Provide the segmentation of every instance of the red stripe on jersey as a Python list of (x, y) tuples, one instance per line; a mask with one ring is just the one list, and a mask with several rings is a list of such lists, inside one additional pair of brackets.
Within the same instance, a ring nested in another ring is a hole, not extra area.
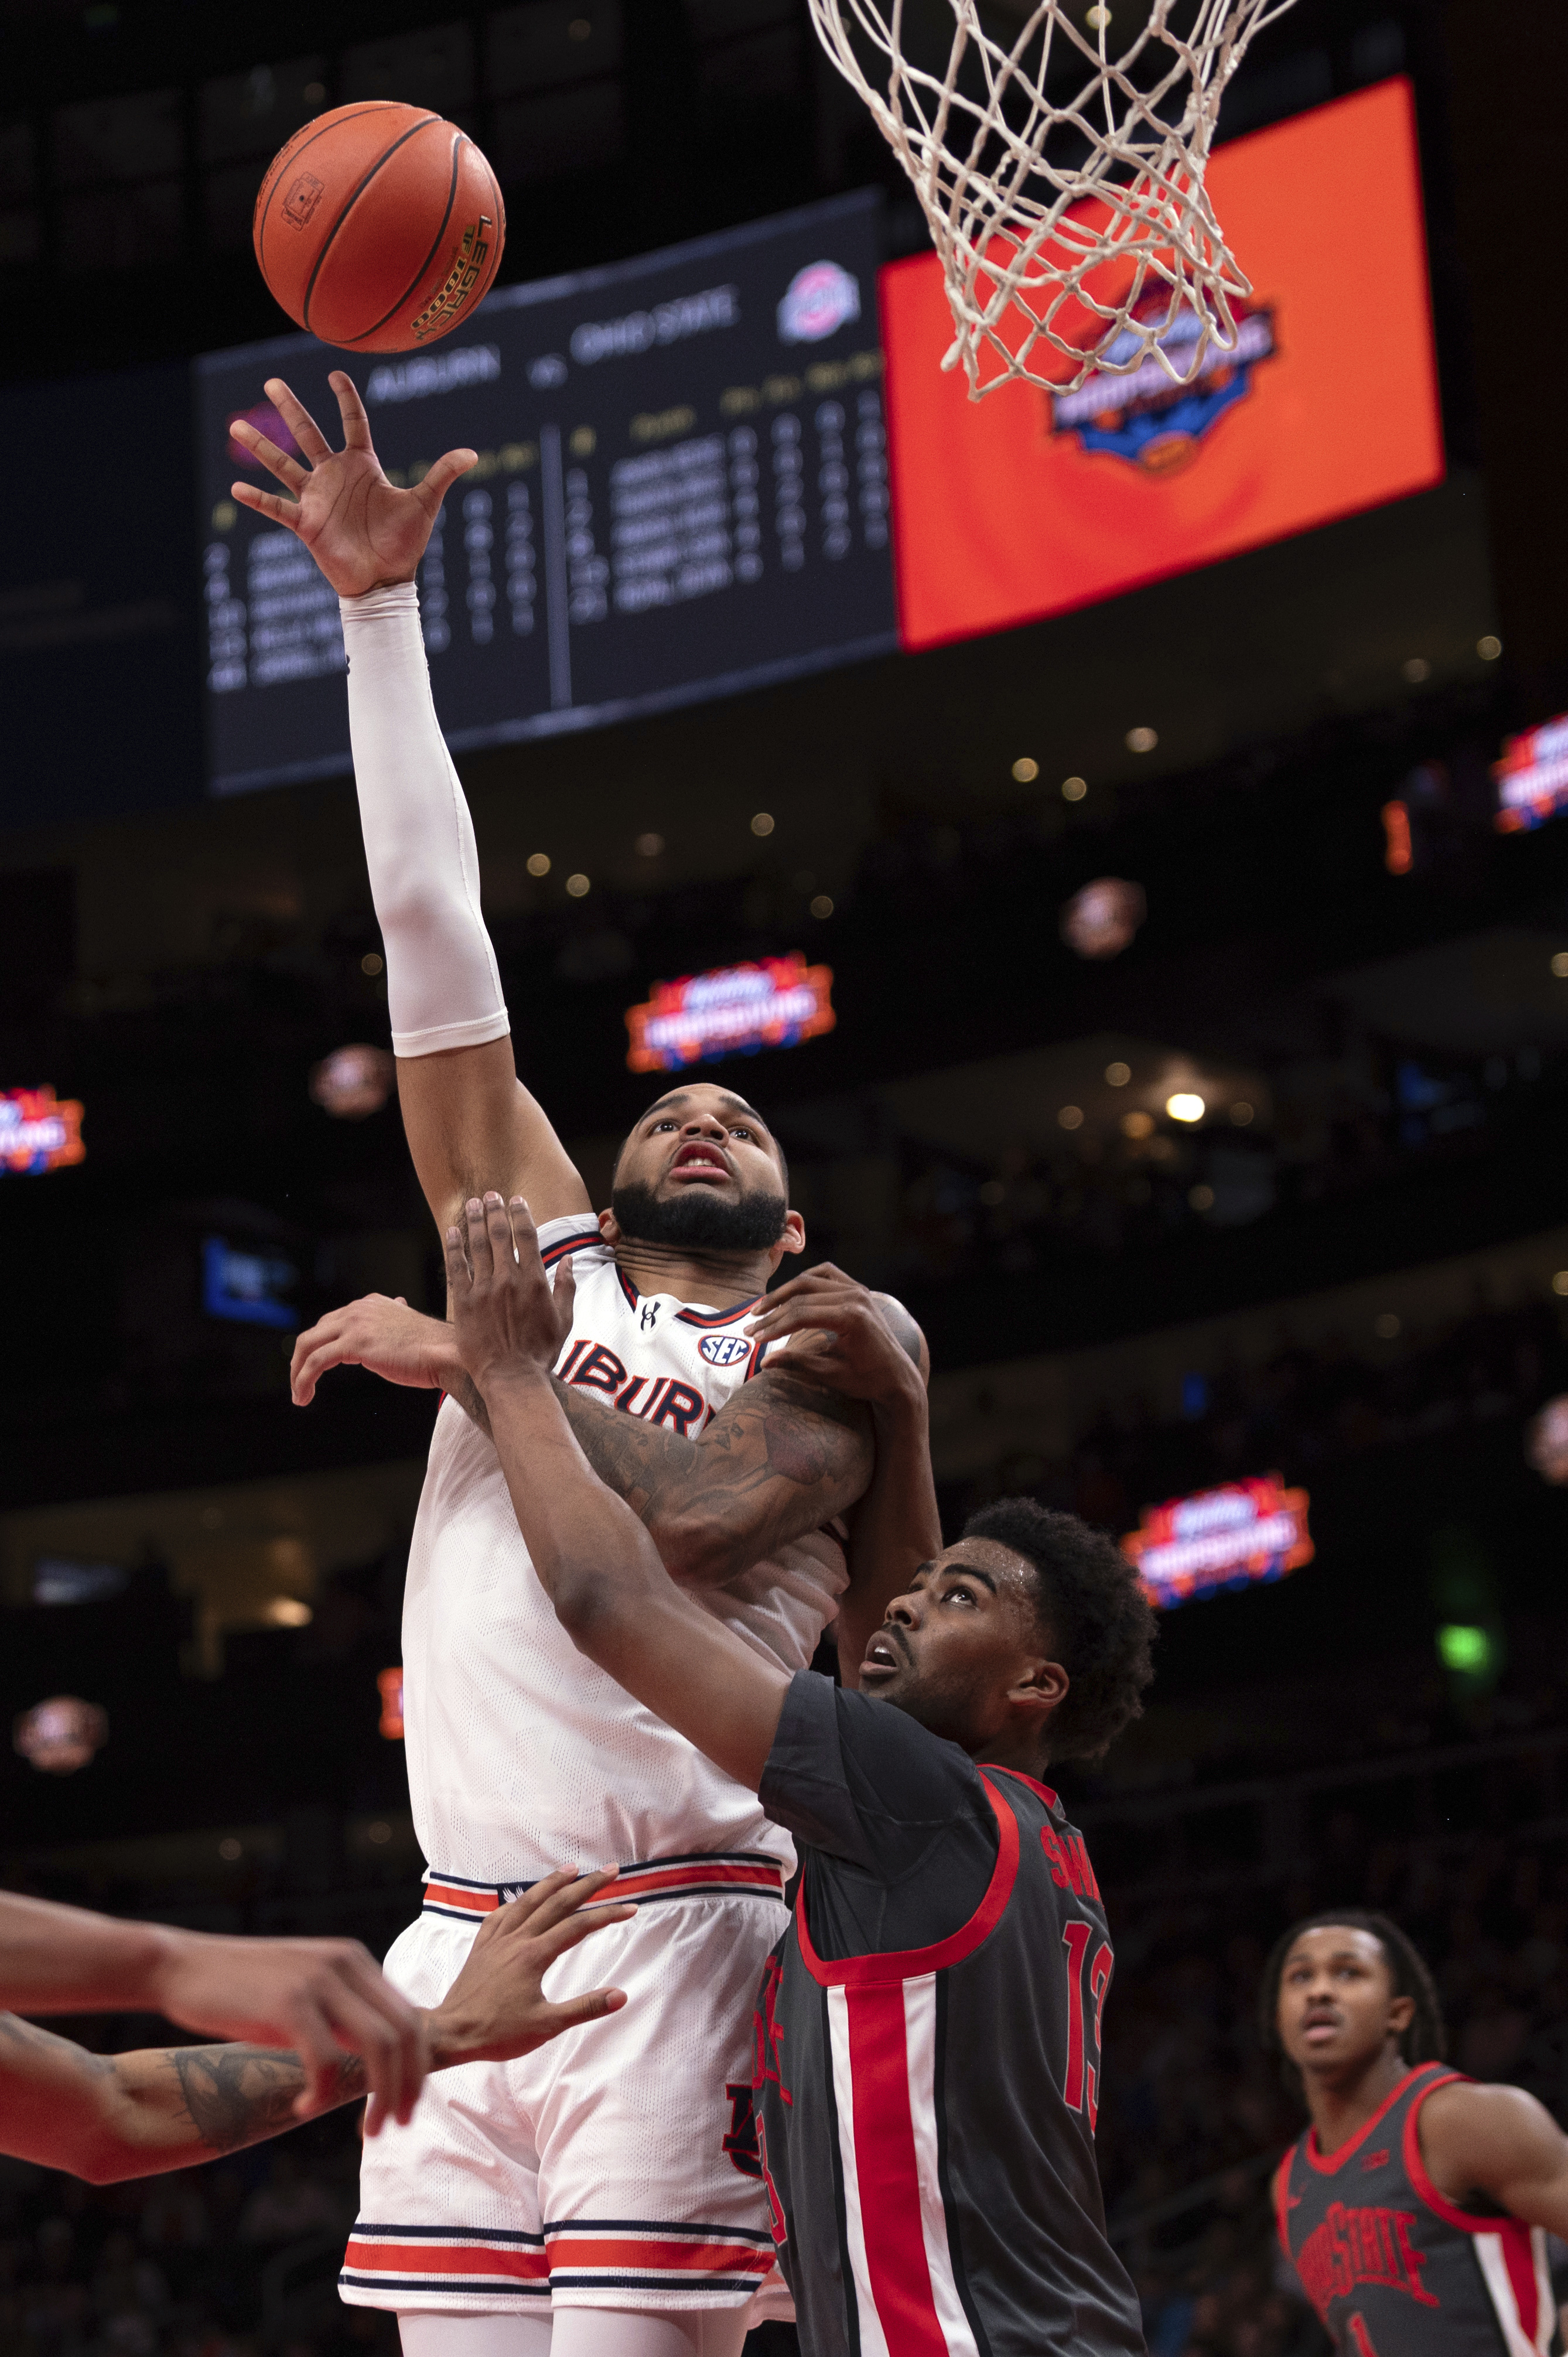
[[(1308, 2130), (1301, 2147), (1310, 2167), (1318, 2174), (1333, 2175), (1359, 2150), (1389, 2110), (1407, 2091), (1419, 2072), (1433, 2067), (1425, 2064), (1415, 2067), (1404, 2074), (1369, 2119), (1348, 2142), (1340, 2146), (1330, 2155), (1325, 2157), (1318, 2143), (1316, 2126)], [(1459, 2077), (1458, 2073), (1444, 2073), (1444, 2079)], [(1407, 2145), (1412, 2141), (1407, 2123)], [(1433, 2085), (1444, 2083), (1434, 2079)]]
[(636, 2237), (615, 2237), (569, 2231), (546, 2236), (551, 2266), (556, 2269), (609, 2268), (619, 2272), (653, 2269), (703, 2274), (747, 2274), (760, 2279), (775, 2263), (772, 2249), (754, 2245)]
[(424, 1885), (424, 1901), (436, 1903), (478, 1915), (494, 1911), (500, 1903), (498, 1892), (492, 1889), (479, 1890), (456, 1888), (432, 1880)]
[(688, 1308), (678, 1313), (678, 1321), (707, 1329), (714, 1329), (735, 1322), (752, 1311), (762, 1296), (757, 1296), (725, 1311), (701, 1311)]
[(1373, 2344), (1360, 2311), (1354, 2311), (1348, 2319), (1348, 2327), (1354, 2345), (1355, 2357), (1378, 2357), (1378, 2353)]
[(542, 1265), (549, 1268), (564, 1256), (592, 1246), (602, 1244), (605, 1240), (601, 1232), (596, 1228), (574, 1232), (542, 1250), (540, 1256)]
[(910, 2100), (903, 1987), (854, 1988), (847, 1997), (855, 2166), (866, 2263), (875, 2307), (888, 2349), (899, 2357), (948, 2357), (949, 2344), (936, 2312), (922, 2229), (921, 2201)]
[(967, 1923), (945, 1940), (922, 1949), (863, 1955), (831, 1963), (819, 1958), (811, 1939), (804, 1882), (800, 1887), (796, 1904), (796, 1932), (801, 1957), (813, 1979), (821, 1986), (864, 1989), (900, 1986), (905, 1980), (948, 1968), (971, 1953), (992, 1932), (1009, 1901), (1016, 1877), (1019, 1855), (1019, 1826), (1010, 1806), (983, 1770), (981, 1778), (998, 1822), (998, 1852), (991, 1880), (978, 1909)]
[[(1439, 2191), (1426, 2171), (1420, 2147), (1418, 2124), (1421, 2111), (1430, 2094), (1444, 2085), (1470, 2083), (1464, 2073), (1444, 2070), (1423, 2088), (1405, 2117), (1402, 2157), (1410, 2180), (1420, 2198), (1444, 2222), (1472, 2234), (1496, 2233), (1509, 2222), (1504, 2218), (1480, 2216), (1462, 2211)], [(1407, 2086), (1413, 2072), (1407, 2074), (1396, 2094)]]
[(1520, 2219), (1511, 2217), (1497, 2222), (1506, 2268), (1523, 2334), (1531, 2346), (1536, 2345), (1540, 2315), (1539, 2287), (1535, 2269), (1533, 2241), (1530, 2226)]
[(1273, 2188), (1276, 2226), (1278, 2237), (1284, 2257), (1294, 2266), (1294, 2255), (1291, 2249), (1288, 2228), (1288, 2213), (1293, 2201), (1288, 2190), (1293, 2154), (1288, 2151), (1275, 2173)]
[(489, 2276), (525, 2280), (547, 2280), (550, 2264), (544, 2250), (463, 2244), (444, 2245), (422, 2240), (402, 2244), (369, 2244), (349, 2236), (344, 2264), (355, 2268), (402, 2275)]
[(992, 1767), (992, 1772), (1008, 1776), (1026, 1785), (1037, 1794), (1051, 1811), (1055, 1811), (1061, 1805), (1056, 1792), (1023, 1771), (989, 1763)]
[(620, 1875), (614, 1885), (616, 1903), (645, 1894), (695, 1885), (706, 1887), (721, 1885), (766, 1889), (782, 1896), (783, 1878), (779, 1867), (773, 1866), (718, 1865), (709, 1868), (686, 1865), (656, 1872)]

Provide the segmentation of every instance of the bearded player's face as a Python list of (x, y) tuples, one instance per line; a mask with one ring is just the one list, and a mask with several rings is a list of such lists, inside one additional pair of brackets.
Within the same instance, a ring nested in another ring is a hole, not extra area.
[(779, 1242), (789, 1214), (779, 1152), (768, 1126), (739, 1096), (710, 1083), (695, 1083), (660, 1098), (634, 1127), (622, 1151), (615, 1176), (612, 1205), (621, 1233), (650, 1242), (765, 1249)]

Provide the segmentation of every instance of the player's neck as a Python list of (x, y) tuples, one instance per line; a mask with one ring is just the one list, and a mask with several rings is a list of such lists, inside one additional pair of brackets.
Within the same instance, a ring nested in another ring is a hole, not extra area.
[(614, 1249), (617, 1266), (640, 1294), (665, 1294), (689, 1303), (700, 1303), (718, 1309), (748, 1302), (765, 1291), (772, 1267), (768, 1252), (709, 1250), (657, 1243), (623, 1235), (617, 1239)]
[(1396, 2049), (1386, 2048), (1358, 2070), (1351, 2070), (1331, 2081), (1304, 2072), (1307, 2099), (1320, 2150), (1329, 2158), (1370, 2120), (1406, 2075), (1410, 2067)]

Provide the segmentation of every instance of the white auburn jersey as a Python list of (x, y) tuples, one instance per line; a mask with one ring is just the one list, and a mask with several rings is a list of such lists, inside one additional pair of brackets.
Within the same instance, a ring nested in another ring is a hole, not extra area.
[[(682, 1853), (764, 1852), (792, 1870), (790, 1837), (766, 1819), (754, 1794), (734, 1781), (578, 1652), (561, 1626), (530, 1561), (493, 1442), (448, 1396), (439, 1409), (410, 1552), (403, 1613), (404, 1720), (414, 1829), (433, 1873), (494, 1886), (534, 1880), (559, 1867), (679, 1857)], [(608, 1407), (693, 1437), (758, 1369), (764, 1350), (741, 1329), (756, 1303), (714, 1311), (664, 1295), (642, 1296), (616, 1265), (595, 1222), (578, 1214), (544, 1222), (538, 1238), (547, 1269), (572, 1254), (576, 1286), (573, 1329), (555, 1368), (561, 1380), (601, 1395)], [(847, 1583), (843, 1526), (840, 1523), (805, 1537), (723, 1587), (696, 1591), (709, 1610), (790, 1672), (807, 1665)]]

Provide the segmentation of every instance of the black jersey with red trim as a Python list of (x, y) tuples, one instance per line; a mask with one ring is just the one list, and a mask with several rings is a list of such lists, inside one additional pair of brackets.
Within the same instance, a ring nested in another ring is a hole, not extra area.
[(1433, 2185), (1422, 2158), (1419, 2132), (1421, 2106), (1438, 2087), (1462, 2083), (1462, 2075), (1433, 2061), (1411, 2070), (1357, 2135), (1326, 2157), (1312, 2128), (1286, 2155), (1274, 2183), (1279, 2238), (1325, 2328), (1345, 2357), (1561, 2357), (1563, 2347), (1547, 2266), (1544, 2230), (1507, 2214), (1460, 2210)]
[(759, 1792), (768, 1814), (798, 1835), (804, 1867), (793, 1927), (771, 1959), (758, 2005), (752, 2104), (780, 2257), (811, 2357), (1143, 2357), (1144, 2343), (1134, 2288), (1106, 2238), (1093, 2139), (1100, 2088), (1100, 2029), (1113, 1962), (1103, 1907), (1083, 1844), (1048, 1789), (1013, 1770), (984, 1769), (891, 1706), (803, 1672), (793, 1679)]

